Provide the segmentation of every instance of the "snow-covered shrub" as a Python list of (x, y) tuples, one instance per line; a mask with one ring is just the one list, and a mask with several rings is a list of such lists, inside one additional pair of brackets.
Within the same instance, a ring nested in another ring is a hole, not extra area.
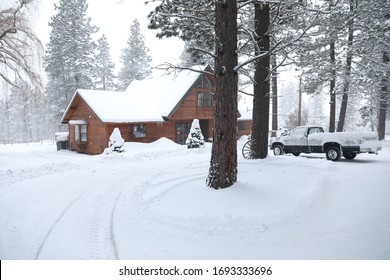
[(186, 144), (188, 148), (197, 148), (204, 147), (204, 137), (201, 131), (198, 119), (194, 119), (192, 123), (190, 131), (188, 136), (186, 140)]
[(116, 152), (120, 153), (124, 151), (124, 149), (123, 147), (125, 142), (121, 135), (121, 133), (119, 129), (117, 128), (115, 128), (110, 137), (109, 142), (109, 147), (105, 149), (105, 153), (108, 154), (113, 153), (111, 152)]

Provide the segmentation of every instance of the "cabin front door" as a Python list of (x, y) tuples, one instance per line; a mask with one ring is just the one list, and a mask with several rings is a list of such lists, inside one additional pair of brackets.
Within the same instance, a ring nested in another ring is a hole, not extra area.
[(185, 122), (183, 123), (176, 123), (176, 143), (181, 144), (185, 144), (185, 142), (187, 138), (190, 131), (191, 125), (191, 123), (189, 122)]

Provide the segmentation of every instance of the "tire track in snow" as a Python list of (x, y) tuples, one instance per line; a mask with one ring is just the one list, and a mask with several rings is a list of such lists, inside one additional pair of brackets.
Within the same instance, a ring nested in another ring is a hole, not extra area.
[[(231, 242), (231, 236), (238, 236), (234, 239), (237, 244), (251, 247), (266, 246), (268, 249), (269, 245), (280, 247), (287, 244), (291, 244), (291, 240), (296, 240), (298, 243), (306, 240), (315, 243), (327, 239), (344, 238), (356, 234), (362, 234), (368, 231), (377, 229), (378, 223), (373, 223), (372, 229), (368, 224), (348, 225), (332, 231), (327, 230), (323, 231), (319, 231), (314, 229), (309, 231), (302, 231), (308, 219), (312, 219), (313, 212), (317, 214), (318, 210), (326, 208), (327, 205), (337, 188), (332, 187), (335, 179), (326, 178), (313, 183), (317, 185), (313, 192), (303, 199), (299, 205), (291, 211), (279, 214), (275, 216), (262, 217), (252, 217), (251, 219), (243, 220), (239, 217), (221, 217), (217, 224), (213, 223), (215, 217), (196, 217), (193, 221), (183, 218), (167, 214), (163, 214), (157, 210), (159, 202), (163, 200), (165, 196), (185, 184), (203, 177), (204, 173), (185, 178), (169, 178), (165, 180), (152, 180), (141, 190), (140, 197), (144, 196), (144, 200), (140, 201), (140, 206), (143, 213), (143, 219), (142, 223), (146, 226), (151, 226), (162, 229), (160, 234), (169, 236), (171, 232), (181, 235), (191, 235), (194, 240), (207, 240), (218, 243)], [(285, 223), (297, 224), (291, 227), (297, 229), (290, 233), (282, 230)], [(386, 228), (386, 222), (381, 226)], [(173, 174), (167, 174), (169, 177)]]
[[(173, 191), (187, 183), (191, 182), (197, 179), (204, 178), (206, 177), (204, 173), (201, 173), (188, 176), (185, 178), (173, 178), (155, 182), (153, 181), (160, 176), (156, 176), (152, 181), (149, 180), (147, 184), (143, 184), (143, 190), (137, 189), (137, 194), (139, 206), (142, 210), (144, 218), (147, 218), (155, 222), (162, 222), (163, 224), (170, 225), (178, 226), (182, 227), (183, 225), (181, 221), (174, 223), (171, 216), (162, 215), (155, 211), (154, 206), (164, 199), (164, 197)], [(152, 194), (144, 195), (148, 192), (153, 189)], [(142, 200), (142, 195), (144, 197)], [(147, 188), (144, 186), (147, 185)]]
[[(70, 243), (76, 242), (77, 248), (79, 255), (75, 254), (77, 259), (85, 258), (90, 259), (105, 259), (110, 258), (119, 259), (114, 230), (114, 217), (116, 208), (121, 195), (126, 188), (128, 183), (127, 181), (118, 184), (118, 178), (111, 178), (103, 188), (96, 189), (94, 182), (80, 195), (70, 203), (66, 207), (58, 216), (44, 236), (43, 240), (36, 253), (34, 259), (40, 259), (51, 238), (53, 238), (52, 242), (64, 227), (70, 229), (70, 233), (69, 237), (72, 238)], [(62, 255), (61, 258), (73, 258), (67, 255)], [(115, 189), (108, 188), (112, 185), (116, 185)], [(110, 250), (105, 252), (103, 248), (110, 248)], [(63, 241), (59, 240), (64, 244), (70, 244)], [(61, 245), (60, 249), (63, 250), (65, 247)], [(80, 213), (77, 217), (74, 213)], [(55, 233), (58, 227), (59, 232)]]
[(119, 193), (116, 198), (115, 201), (114, 205), (112, 208), (111, 214), (110, 217), (110, 238), (111, 246), (113, 253), (115, 259), (117, 260), (121, 259), (119, 257), (117, 244), (116, 243), (114, 229), (114, 217), (118, 202), (122, 194), (126, 187), (124, 187)]
[(54, 229), (60, 221), (72, 206), (78, 201), (79, 201), (82, 196), (86, 194), (84, 193), (71, 202), (64, 210), (59, 216), (47, 233), (44, 238), (41, 244), (38, 249), (34, 259), (37, 260), (39, 257), (49, 237)]

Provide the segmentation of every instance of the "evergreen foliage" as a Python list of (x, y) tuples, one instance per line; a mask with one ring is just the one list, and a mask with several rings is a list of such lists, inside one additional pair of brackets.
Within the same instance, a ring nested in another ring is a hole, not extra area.
[(110, 53), (110, 48), (106, 37), (103, 34), (98, 41), (97, 52), (95, 56), (96, 67), (95, 72), (96, 79), (95, 84), (95, 88), (99, 90), (106, 90), (110, 91), (115, 89), (114, 76), (114, 71), (115, 65), (112, 61)]
[(194, 119), (192, 123), (190, 131), (188, 136), (186, 140), (186, 144), (188, 148), (199, 148), (204, 147), (204, 137), (202, 133), (198, 119)]
[(45, 69), (48, 77), (47, 92), (50, 105), (49, 115), (50, 121), (54, 124), (58, 124), (75, 91), (79, 88), (86, 89), (94, 89), (93, 79), (95, 71), (94, 56), (96, 48), (96, 44), (92, 39), (92, 35), (98, 31), (97, 27), (91, 25), (91, 20), (86, 14), (88, 7), (85, 0), (60, 0), (58, 5), (54, 4), (56, 13), (51, 19), (49, 24), (52, 28), (50, 35), (50, 40), (47, 46), (46, 61)]
[(127, 42), (127, 47), (122, 50), (121, 60), (122, 62), (122, 67), (119, 73), (118, 78), (118, 90), (123, 91), (126, 89), (133, 80), (141, 80), (147, 78), (151, 73), (151, 58), (148, 53), (149, 51), (145, 44), (145, 39), (141, 32), (140, 27), (138, 20), (135, 20), (130, 28), (130, 35)]
[[(384, 131), (385, 127), (379, 128), (380, 108), (384, 114), (383, 108), (387, 109), (387, 105), (383, 106), (383, 102), (388, 102), (388, 87), (382, 86), (390, 82), (383, 82), (389, 74), (390, 65), (385, 62), (384, 55), (390, 48), (389, 19), (390, 2), (386, 0), (379, 1), (367, 0), (360, 1), (352, 0), (346, 0), (338, 1), (333, 0), (329, 1), (317, 1), (316, 9), (324, 11), (318, 17), (315, 24), (300, 43), (297, 53), (299, 58), (296, 63), (303, 71), (303, 90), (309, 94), (319, 94), (329, 86), (331, 113), (330, 131), (335, 131), (336, 105), (341, 101), (338, 127), (338, 131), (342, 131), (346, 127), (350, 129), (360, 123), (364, 126), (368, 124), (374, 130), (378, 125), (378, 130)], [(361, 111), (362, 121), (357, 121), (356, 111)], [(343, 100), (339, 99), (343, 93)]]
[(148, 15), (150, 22), (148, 28), (158, 30), (157, 37), (162, 38), (177, 37), (187, 42), (191, 42), (192, 48), (193, 51), (198, 52), (213, 50), (215, 43), (214, 37), (215, 13), (215, 1), (203, 0), (173, 0), (169, 1), (163, 1)]
[(108, 148), (106, 148), (104, 152), (105, 154), (109, 154), (113, 152), (119, 153), (124, 152), (124, 142), (125, 142), (121, 135), (119, 128), (114, 128), (109, 140), (109, 144)]
[(197, 51), (194, 44), (190, 41), (185, 41), (184, 49), (183, 50), (181, 55), (180, 56), (180, 67), (188, 67), (190, 68), (197, 65), (213, 65), (214, 62), (212, 57), (206, 53), (205, 52)]

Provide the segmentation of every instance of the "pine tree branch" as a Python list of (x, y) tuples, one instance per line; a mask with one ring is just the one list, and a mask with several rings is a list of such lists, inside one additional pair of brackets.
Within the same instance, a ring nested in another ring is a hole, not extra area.
[(215, 74), (212, 72), (205, 71), (200, 69), (195, 69), (191, 67), (181, 66), (177, 66), (171, 63), (167, 62), (164, 63), (159, 65), (155, 67), (154, 68), (154, 69), (161, 70), (165, 70), (166, 72), (166, 74), (170, 74), (178, 72), (180, 73), (181, 71), (186, 70), (198, 73), (203, 74), (214, 76)]

